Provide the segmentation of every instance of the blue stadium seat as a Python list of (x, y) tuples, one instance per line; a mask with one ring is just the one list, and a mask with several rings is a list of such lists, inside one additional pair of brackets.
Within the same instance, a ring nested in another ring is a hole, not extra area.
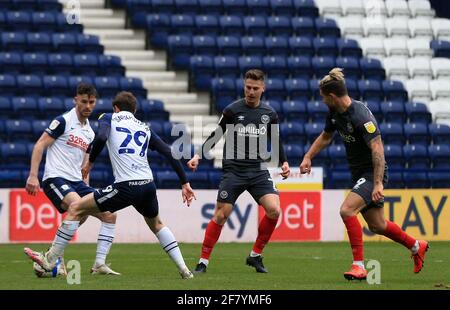
[(308, 81), (309, 79), (313, 77), (313, 72), (312, 68), (311, 59), (310, 57), (300, 56), (291, 56), (287, 58), (287, 66), (292, 77), (298, 79), (304, 79)]
[(76, 51), (78, 48), (77, 40), (75, 35), (70, 33), (54, 33), (52, 36), (53, 48), (55, 51), (63, 53), (69, 51)]
[(218, 56), (214, 57), (214, 65), (215, 71), (220, 77), (237, 78), (241, 75), (240, 74), (238, 68), (238, 60), (236, 57), (230, 56)]
[(336, 60), (336, 66), (344, 69), (344, 73), (346, 80), (350, 78), (351, 79), (357, 80), (361, 78), (362, 77), (361, 70), (360, 70), (358, 58), (350, 56), (346, 56), (342, 57), (338, 57)]
[(212, 92), (214, 100), (215, 101), (217, 110), (220, 112), (230, 103), (235, 100), (236, 96), (236, 85), (234, 79), (226, 78), (214, 78), (212, 81)]
[(209, 56), (193, 55), (190, 59), (190, 65), (191, 81), (195, 86), (197, 90), (209, 91), (211, 86), (211, 79), (215, 76), (215, 72), (213, 58)]
[(312, 95), (310, 90), (308, 81), (306, 81), (302, 79), (287, 79), (289, 80), (285, 80), (285, 88), (288, 94), (290, 100), (300, 101), (304, 101), (306, 102), (311, 99), (311, 95)]
[(219, 26), (220, 24), (222, 34), (225, 35), (234, 37), (238, 36), (239, 37), (243, 35), (245, 33), (245, 29), (243, 25), (243, 22), (241, 17), (232, 15), (227, 15), (229, 16), (220, 16), (219, 21)]
[(220, 0), (198, 0), (198, 2), (200, 9), (203, 14), (207, 14), (222, 15), (223, 11), (222, 1)]
[(150, 124), (149, 125), (150, 129), (154, 131), (159, 137), (163, 136), (163, 123), (165, 122), (156, 121), (152, 121), (148, 123)]
[(56, 12), (56, 26), (59, 32), (68, 33), (78, 34), (82, 32), (84, 28), (82, 23), (77, 23), (75, 19), (74, 21), (76, 22), (68, 23), (66, 14), (62, 12), (58, 12), (57, 14)]
[(147, 98), (147, 90), (143, 87), (143, 83), (141, 79), (139, 78), (125, 77), (121, 77), (119, 80), (119, 86), (121, 90), (129, 91), (133, 93), (137, 98)]
[(77, 87), (80, 83), (84, 83), (93, 85), (94, 84), (94, 80), (90, 77), (85, 75), (82, 76), (70, 76), (69, 79), (69, 88), (74, 91), (73, 92), (75, 95), (75, 91)]
[(232, 15), (243, 16), (247, 15), (247, 9), (246, 0), (222, 0), (222, 2), (224, 13), (227, 13), (227, 15)]
[(32, 21), (35, 31), (51, 32), (55, 31), (57, 27), (56, 26), (56, 20), (55, 15), (51, 12), (33, 12), (32, 15)]
[(381, 123), (383, 124), (379, 125), (383, 140), (385, 144), (392, 144), (403, 145), (405, 142), (405, 137), (403, 133), (403, 125), (398, 123)]
[(298, 122), (294, 121), (296, 122), (284, 122), (279, 125), (280, 127), (280, 134), (282, 138), (283, 143), (294, 144), (302, 145), (306, 143), (306, 136), (304, 132), (304, 128), (302, 123)]
[(217, 51), (216, 38), (212, 36), (208, 35), (197, 35), (192, 38), (192, 43), (193, 49), (195, 54), (214, 57), (217, 53)]
[(336, 66), (335, 62), (335, 58), (331, 57), (313, 57), (312, 60), (312, 65), (316, 78), (320, 79), (324, 76), (328, 74), (330, 70), (334, 68)]
[(73, 58), (73, 62), (74, 68), (76, 68), (74, 73), (78, 75), (85, 74), (85, 75), (96, 76), (98, 71), (100, 71), (99, 68), (98, 59), (97, 55), (93, 54), (76, 54)]
[(405, 157), (408, 164), (408, 168), (411, 169), (428, 169), (430, 166), (430, 158), (427, 151), (427, 147), (423, 145), (414, 145), (408, 144), (410, 145), (406, 145), (403, 147), (403, 151), (404, 157)]
[(319, 84), (319, 80), (317, 79), (310, 79), (309, 85), (310, 83), (310, 89), (313, 96), (313, 99), (318, 100), (322, 100), (322, 98), (320, 94)]
[(121, 76), (125, 75), (125, 69), (123, 65), (121, 63), (121, 58), (117, 56), (109, 55), (99, 55), (98, 58), (99, 66), (101, 69), (101, 74), (107, 76)]
[(8, 136), (8, 140), (11, 141), (18, 142), (23, 141), (27, 141), (32, 139), (33, 135), (31, 124), (31, 122), (27, 120), (6, 120), (5, 122), (5, 126), (6, 132)]
[(238, 57), (241, 55), (241, 51), (240, 42), (239, 38), (232, 36), (219, 36), (216, 41), (220, 54), (223, 55), (229, 56)]
[(180, 35), (191, 35), (195, 34), (195, 25), (194, 21), (193, 16), (186, 14), (177, 14), (171, 16), (171, 29), (173, 33), (176, 33)]
[(29, 31), (32, 29), (31, 14), (26, 11), (7, 11), (6, 14), (6, 21), (8, 25), (9, 30), (12, 31)]
[(354, 184), (353, 183), (351, 179), (351, 175), (349, 171), (332, 171), (328, 174), (331, 176), (331, 187), (329, 188), (338, 189), (345, 189), (352, 188)]
[(403, 189), (405, 188), (405, 184), (403, 178), (403, 171), (389, 171), (389, 178), (388, 183), (386, 187), (388, 189)]
[(52, 76), (47, 75), (49, 76), (44, 76), (43, 80), (43, 84), (45, 89), (47, 93), (52, 95), (55, 96), (70, 96), (75, 91), (72, 89), (68, 88), (68, 82), (66, 77), (61, 75), (50, 75)]
[[(5, 122), (6, 122), (4, 119), (0, 118), (0, 141), (4, 141), (8, 140), (8, 134), (5, 127), (6, 126)], [(1, 104), (1, 99), (0, 102)]]
[(386, 144), (385, 146), (384, 144), (384, 149), (386, 161), (387, 162), (390, 169), (403, 169), (405, 166), (405, 159), (403, 155), (403, 150), (401, 146), (397, 145), (390, 144)]
[(381, 112), (383, 113), (383, 117), (385, 122), (393, 122), (402, 123), (402, 124), (406, 122), (406, 115), (404, 110), (404, 106), (403, 102), (397, 101), (389, 101), (387, 102), (385, 101), (381, 103)]
[(146, 28), (150, 36), (150, 44), (156, 48), (167, 48), (168, 44), (168, 36), (170, 32), (171, 28), (171, 24), (169, 15), (165, 14), (148, 14), (147, 17), (146, 24), (147, 24)]
[(178, 14), (190, 14), (194, 15), (200, 11), (199, 4), (198, 6), (197, 0), (175, 0), (174, 3), (175, 1), (176, 10)]
[(144, 114), (146, 119), (164, 121), (168, 121), (169, 119), (169, 112), (164, 109), (164, 104), (162, 101), (158, 100), (154, 100), (142, 99), (139, 104), (141, 109)]
[(427, 173), (430, 181), (430, 184), (432, 188), (442, 188), (446, 189), (450, 188), (450, 173), (447, 172), (449, 171), (431, 171)]
[(332, 145), (328, 147), (328, 153), (330, 160), (331, 166), (332, 164), (333, 169), (344, 169), (348, 168), (348, 166), (345, 147), (342, 145), (338, 144), (336, 145)]
[(1, 74), (0, 77), (0, 93), (4, 96), (11, 96), (15, 95), (16, 89), (16, 80), (14, 76), (9, 74)]
[(382, 86), (384, 94), (385, 94), (386, 100), (394, 100), (398, 101), (405, 102), (408, 100), (408, 93), (405, 88), (402, 82), (398, 81), (386, 80), (382, 82)]
[(450, 42), (441, 40), (432, 40), (430, 44), (431, 49), (433, 49), (434, 53), (434, 57), (443, 57), (450, 58)]
[(17, 51), (22, 52), (26, 51), (27, 48), (26, 33), (22, 32), (2, 32), (1, 35), (2, 49), (5, 51)]
[[(73, 97), (71, 98), (65, 98), (63, 102), (64, 106), (64, 108), (66, 111), (70, 111), (71, 109), (75, 107), (75, 102)], [(75, 94), (75, 91), (74, 92)], [(94, 110), (95, 112), (95, 109)]]
[(242, 49), (248, 57), (249, 56), (261, 56), (261, 57), (265, 55), (265, 46), (263, 38), (259, 36), (245, 36), (241, 38), (241, 45)]
[(47, 55), (44, 53), (25, 53), (22, 58), (23, 66), (24, 70), (22, 71), (23, 73), (39, 75), (45, 75), (49, 70), (49, 68), (47, 60)]
[(36, 115), (37, 107), (37, 103), (34, 97), (13, 97), (11, 102), (14, 113), (17, 118), (27, 119), (31, 119), (35, 117)]
[(321, 37), (330, 37), (339, 38), (340, 36), (340, 29), (337, 25), (336, 21), (333, 19), (319, 17), (315, 19), (315, 23), (318, 35)]
[(324, 128), (324, 124), (320, 123), (308, 123), (304, 125), (305, 130), (305, 134), (307, 135), (309, 143), (313, 143), (316, 138), (321, 134)]
[(361, 58), (360, 61), (360, 67), (365, 79), (375, 80), (380, 81), (384, 80), (386, 76), (385, 71), (382, 64), (381, 63), (378, 59), (366, 58)]
[[(93, 80), (95, 80), (95, 86), (101, 97), (106, 98), (112, 98), (121, 90), (119, 87), (119, 82), (117, 78), (113, 77), (97, 77)], [(98, 106), (98, 101), (97, 104)]]
[[(415, 123), (419, 123), (430, 124), (432, 121), (432, 116), (427, 107), (425, 104), (417, 102), (406, 102), (405, 105), (405, 111), (408, 117), (409, 121), (410, 122)], [(430, 133), (431, 135), (431, 131), (430, 129)]]
[(283, 79), (287, 78), (289, 74), (288, 73), (286, 61), (284, 57), (280, 56), (266, 56), (264, 57), (263, 58), (263, 67), (265, 72), (269, 78), (279, 78)]
[(313, 57), (315, 53), (314, 47), (313, 47), (311, 38), (301, 36), (299, 37), (290, 37), (288, 43), (289, 41), (289, 45), (290, 49), (292, 55), (298, 55), (301, 57), (307, 57), (305, 56)]
[(276, 100), (281, 102), (285, 100), (286, 92), (284, 85), (284, 83), (282, 79), (274, 78), (270, 78), (265, 81), (266, 89), (264, 93), (265, 98), (268, 100)]
[(337, 41), (337, 45), (339, 52), (342, 57), (354, 57), (358, 58), (358, 59), (362, 57), (362, 50), (359, 46), (358, 42), (356, 40), (352, 39), (338, 39)]
[(72, 72), (73, 64), (71, 55), (66, 53), (53, 53), (48, 55), (48, 65), (50, 69), (52, 74), (70, 75)]
[(180, 187), (180, 182), (178, 177), (176, 173), (172, 171), (162, 171), (160, 172), (156, 172), (157, 187), (161, 189), (167, 189), (176, 188)]
[(379, 101), (375, 100), (368, 100), (366, 103), (367, 106), (372, 113), (375, 117), (378, 123), (381, 123), (383, 120), (383, 114), (381, 111), (381, 105)]
[(43, 95), (44, 90), (43, 89), (42, 79), (39, 76), (35, 75), (20, 75), (18, 76), (17, 77), (17, 95), (30, 96), (38, 96)]
[(223, 174), (221, 171), (222, 170), (215, 169), (213, 170), (208, 171), (208, 177), (210, 184), (210, 188), (212, 189), (216, 189), (218, 188)]
[(262, 60), (262, 58), (258, 56), (240, 56), (238, 60), (239, 68), (240, 72), (244, 73), (250, 69), (256, 68), (257, 69), (263, 69)]
[(53, 118), (65, 112), (65, 107), (63, 101), (58, 97), (43, 97), (38, 99), (38, 109), (40, 113), (41, 117), (49, 118)]
[(39, 9), (39, 5), (38, 1), (34, 0), (10, 0), (9, 2), (14, 4), (14, 9), (19, 9), (29, 11), (37, 10)]
[(60, 12), (62, 11), (62, 4), (59, 2), (55, 0), (38, 0), (38, 4), (39, 8), (43, 11)]
[(358, 84), (358, 88), (361, 94), (362, 99), (363, 98), (367, 101), (371, 100), (378, 101), (383, 101), (384, 99), (384, 94), (382, 90), (381, 84), (378, 80), (368, 79), (364, 80), (359, 80)]
[(432, 123), (433, 124), (429, 124), (429, 132), (434, 144), (446, 144), (450, 145), (450, 128), (448, 125)]
[(318, 8), (315, 3), (314, 0), (293, 0), (293, 4), (296, 12), (297, 12), (297, 14), (302, 16), (317, 17), (319, 16), (319, 12)]
[(291, 101), (284, 101), (282, 104), (282, 109), (284, 117), (287, 121), (293, 121), (303, 123), (307, 123), (308, 121), (308, 115), (306, 109), (306, 103), (301, 101), (289, 100)]
[[(9, 119), (14, 117), (14, 113), (12, 113), (13, 111), (11, 101), (9, 97), (6, 97), (0, 96), (0, 120), (5, 119)], [(4, 125), (3, 122), (2, 125)]]
[(188, 69), (190, 57), (193, 52), (192, 42), (191, 41), (191, 37), (187, 35), (170, 35), (168, 38), (168, 49), (171, 60), (172, 65), (176, 68), (184, 69)]
[(271, 15), (272, 11), (271, 12), (270, 1), (268, 0), (246, 0), (248, 16), (249, 15), (253, 16), (256, 15), (260, 15), (266, 17)]
[(48, 121), (40, 120), (34, 120), (33, 122), (32, 120), (32, 125), (33, 139), (36, 140), (40, 138), (40, 137), (48, 126), (49, 126), (49, 122)]
[(265, 39), (266, 53), (273, 56), (288, 57), (290, 53), (290, 48), (288, 42), (288, 41), (285, 37), (279, 36), (272, 36), (270, 37), (266, 37)]
[(430, 136), (428, 132), (428, 127), (426, 124), (420, 123), (407, 123), (409, 124), (404, 124), (404, 133), (410, 144), (420, 144), (425, 145), (427, 146), (430, 142)]
[(96, 105), (94, 110), (93, 113), (93, 119), (98, 119), (99, 116), (104, 113), (111, 113), (113, 112), (112, 101), (111, 99), (105, 99), (101, 98), (96, 101)]
[(312, 38), (316, 37), (316, 30), (315, 26), (314, 19), (310, 17), (298, 16), (300, 17), (295, 17), (291, 19), (292, 31), (294, 35), (298, 36)]
[(428, 153), (431, 159), (432, 165), (433, 163), (433, 168), (434, 170), (441, 169), (450, 169), (450, 146), (445, 144), (439, 145), (441, 144), (436, 144), (428, 146)]
[(104, 49), (102, 45), (100, 43), (99, 37), (95, 35), (82, 34), (78, 34), (77, 36), (78, 46), (78, 51), (82, 53), (94, 53), (99, 54), (103, 53)]
[(25, 183), (25, 179), (22, 174), (20, 169), (7, 169), (3, 170), (2, 168), (2, 172), (0, 175), (0, 187), (15, 188), (23, 188), (23, 187)]
[[(345, 78), (345, 82), (347, 89), (347, 91), (350, 97), (355, 99), (358, 100), (359, 100), (361, 96), (358, 87), (358, 81), (348, 77)], [(338, 67), (340, 66), (338, 65), (337, 65)], [(345, 70), (344, 73), (345, 75)]]
[(95, 188), (101, 188), (108, 184), (106, 180), (105, 172), (102, 170), (96, 170), (97, 167), (95, 167), (89, 174), (89, 180), (90, 186), (94, 187)]
[(284, 144), (284, 148), (286, 156), (290, 165), (297, 165), (300, 158), (301, 159), (302, 158), (304, 154), (303, 152), (303, 148), (300, 146), (296, 144)]
[[(186, 172), (186, 175), (190, 183), (193, 188), (204, 189), (209, 189), (210, 187), (208, 175), (208, 172), (201, 171), (197, 171), (195, 172)], [(179, 184), (178, 187), (180, 186)]]
[(292, 0), (270, 0), (270, 4), (274, 15), (283, 16), (289, 16), (295, 15)]
[(22, 61), (21, 54), (16, 52), (0, 52), (0, 73), (5, 74), (12, 74), (16, 75), (21, 73), (22, 71)]
[(245, 33), (249, 36), (260, 36), (264, 37), (268, 35), (269, 33), (269, 28), (267, 27), (266, 18), (263, 16), (245, 16), (243, 19), (244, 29), (245, 27)]
[(404, 173), (403, 171), (403, 177), (406, 187), (410, 189), (413, 188), (429, 188), (430, 186), (430, 181), (428, 177), (428, 173), (424, 171), (416, 172), (409, 171), (405, 171)]
[(151, 8), (152, 11), (157, 13), (174, 14), (176, 13), (176, 9), (175, 2), (174, 0), (151, 0), (152, 7)]
[(327, 116), (329, 112), (329, 110), (327, 106), (321, 101), (309, 101), (307, 104), (307, 108), (308, 114), (310, 118), (313, 123), (320, 123), (325, 122)]
[(337, 57), (339, 53), (339, 52), (336, 45), (336, 39), (334, 38), (319, 37), (313, 39), (313, 45), (315, 50), (315, 54), (318, 56), (324, 56)]
[(291, 19), (285, 16), (271, 16), (267, 18), (267, 25), (269, 30), (273, 37), (274, 36), (278, 36), (289, 37), (293, 34), (292, 33)]
[(277, 112), (279, 119), (280, 122), (284, 120), (284, 117), (281, 104), (280, 101), (272, 100), (265, 100), (264, 102), (268, 105), (270, 106)]
[(219, 35), (220, 33), (219, 21), (216, 15), (200, 15), (195, 17), (196, 32), (197, 34), (210, 35)]

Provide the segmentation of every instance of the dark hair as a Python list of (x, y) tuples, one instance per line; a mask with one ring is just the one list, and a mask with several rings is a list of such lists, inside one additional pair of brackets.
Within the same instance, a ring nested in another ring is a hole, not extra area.
[(245, 78), (243, 79), (247, 80), (245, 79), (259, 80), (264, 82), (265, 76), (264, 72), (258, 69), (249, 69), (245, 74)]
[(120, 91), (113, 100), (112, 103), (113, 107), (116, 106), (121, 110), (119, 111), (126, 111), (130, 112), (134, 114), (136, 111), (137, 104), (137, 100), (135, 96), (130, 92), (124, 91)]
[(80, 83), (77, 87), (77, 95), (88, 95), (88, 97), (93, 96), (96, 98), (98, 98), (98, 94), (96, 89), (93, 85), (84, 83)]
[(344, 96), (348, 94), (347, 89), (345, 83), (344, 75), (341, 68), (334, 68), (320, 81), (319, 85), (320, 89), (324, 95), (328, 95), (331, 93), (335, 94), (338, 98)]

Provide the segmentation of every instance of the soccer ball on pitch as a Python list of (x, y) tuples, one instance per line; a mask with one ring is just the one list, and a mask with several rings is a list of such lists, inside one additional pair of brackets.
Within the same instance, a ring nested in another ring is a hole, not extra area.
[(33, 270), (37, 277), (42, 278), (54, 278), (59, 276), (63, 276), (65, 277), (67, 275), (65, 266), (63, 258), (61, 258), (61, 257), (57, 259), (55, 267), (51, 271), (47, 271), (34, 261), (33, 266)]

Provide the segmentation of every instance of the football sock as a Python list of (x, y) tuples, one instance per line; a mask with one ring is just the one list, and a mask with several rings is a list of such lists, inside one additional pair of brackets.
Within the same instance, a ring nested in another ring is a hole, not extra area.
[(382, 234), (387, 237), (394, 241), (403, 245), (407, 248), (412, 250), (416, 242), (416, 240), (410, 236), (404, 231), (396, 224), (388, 220), (386, 220), (387, 225), (385, 230)]
[(108, 254), (112, 245), (114, 237), (115, 224), (102, 222), (100, 231), (98, 236), (97, 245), (96, 257), (95, 264), (97, 267), (105, 264), (106, 257)]
[(262, 255), (258, 253), (257, 253), (252, 250), (250, 254), (251, 257), (256, 257)]
[(355, 261), (364, 261), (363, 246), (363, 242), (362, 227), (357, 217), (358, 216), (352, 216), (343, 220), (346, 227), (350, 243), (352, 249), (353, 259)]
[(365, 269), (364, 262), (365, 261), (353, 261), (353, 265), (357, 265), (363, 269)]
[(58, 229), (56, 233), (55, 238), (51, 247), (47, 253), (47, 258), (51, 264), (56, 261), (58, 257), (63, 256), (64, 250), (75, 234), (79, 226), (80, 221), (71, 221), (65, 220)]
[(223, 226), (219, 225), (211, 219), (206, 229), (201, 253), (201, 258), (209, 260), (212, 251), (220, 236), (221, 231), (223, 227)]
[(420, 241), (416, 240), (414, 246), (410, 249), (413, 254), (416, 254), (418, 252), (419, 248), (419, 242)]
[(171, 230), (167, 227), (163, 227), (161, 230), (156, 233), (156, 237), (157, 237), (162, 247), (166, 252), (175, 264), (177, 265), (178, 269), (182, 269), (186, 267), (184, 260), (177, 242)]
[(265, 215), (261, 221), (258, 228), (258, 235), (253, 247), (253, 252), (256, 254), (261, 254), (264, 248), (269, 241), (272, 234), (276, 226), (278, 219), (272, 219), (268, 217)]
[(209, 263), (209, 260), (208, 259), (200, 258), (199, 261), (199, 263), (202, 263), (206, 265), (207, 267)]

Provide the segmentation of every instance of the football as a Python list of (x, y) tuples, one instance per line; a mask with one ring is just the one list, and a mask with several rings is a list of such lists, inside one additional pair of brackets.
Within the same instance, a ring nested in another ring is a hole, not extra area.
[(58, 258), (55, 267), (51, 270), (53, 271), (47, 271), (34, 261), (33, 266), (33, 270), (37, 277), (42, 278), (54, 278), (60, 276), (65, 276), (67, 275), (65, 267), (63, 258)]

